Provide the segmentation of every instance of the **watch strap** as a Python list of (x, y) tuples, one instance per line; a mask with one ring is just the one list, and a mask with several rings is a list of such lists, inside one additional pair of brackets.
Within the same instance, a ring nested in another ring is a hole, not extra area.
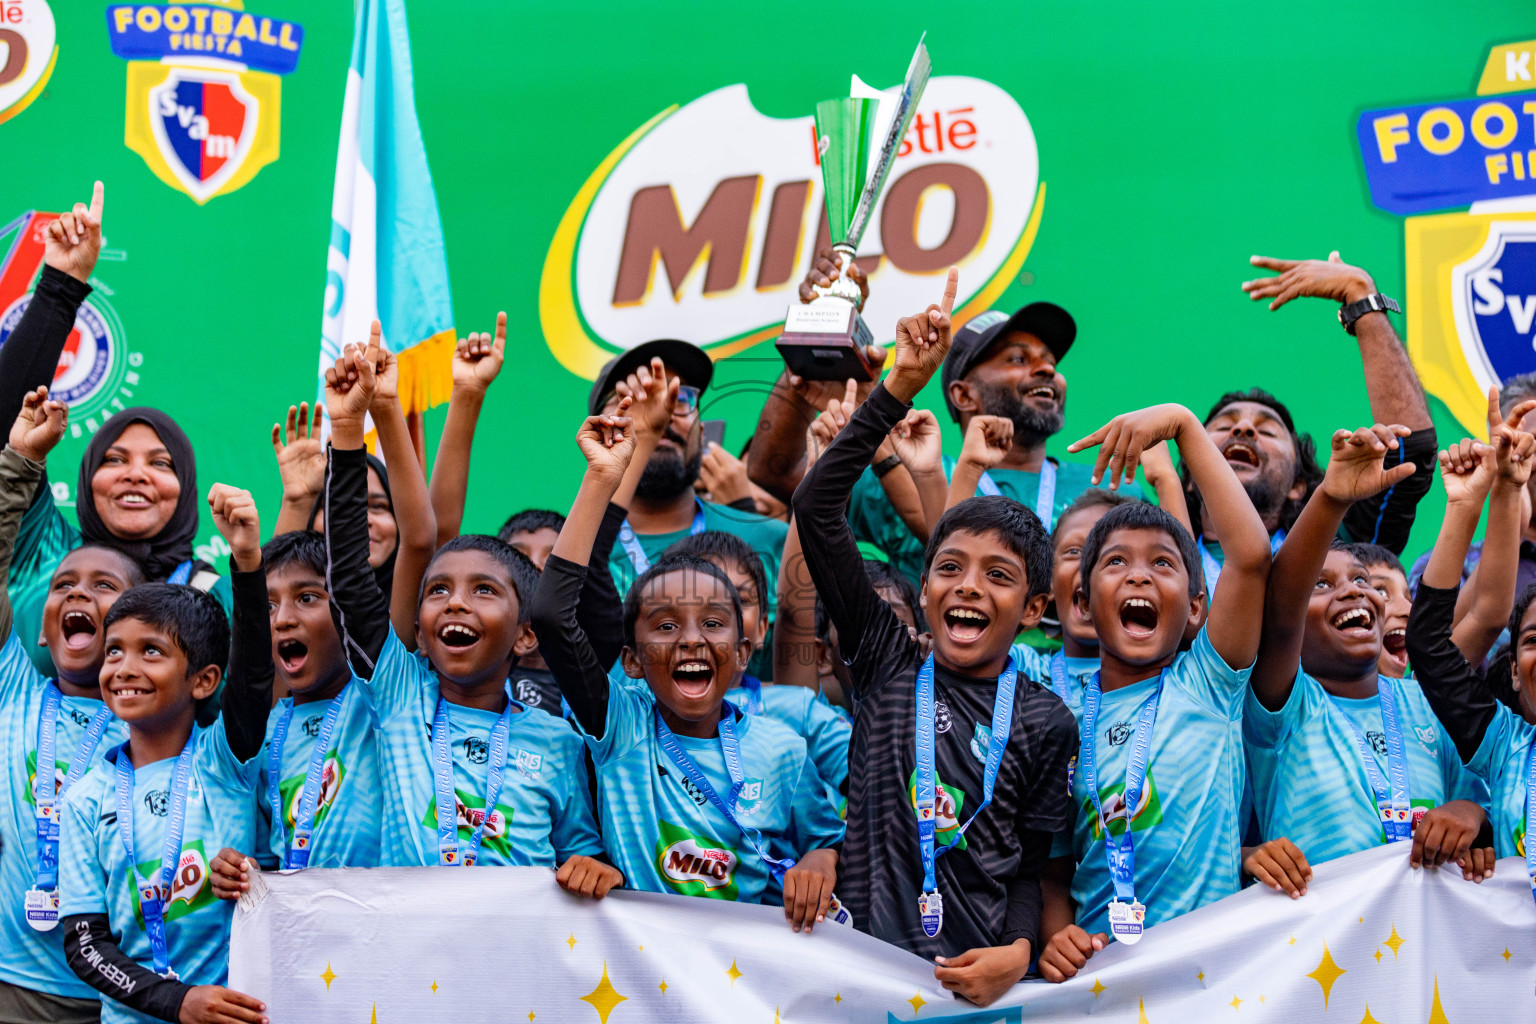
[(1384, 312), (1401, 313), (1401, 308), (1395, 300), (1381, 293), (1373, 293), (1360, 300), (1343, 305), (1338, 312), (1338, 318), (1342, 327), (1351, 335), (1355, 335), (1355, 323), (1360, 317), (1372, 312)]
[(873, 464), (872, 468), (874, 473), (877, 478), (882, 478), (901, 464), (900, 456), (894, 454)]

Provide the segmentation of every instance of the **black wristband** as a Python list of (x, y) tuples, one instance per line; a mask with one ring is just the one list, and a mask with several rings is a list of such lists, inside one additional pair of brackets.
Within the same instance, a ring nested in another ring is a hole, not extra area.
[(1338, 312), (1338, 318), (1341, 325), (1350, 335), (1354, 335), (1356, 321), (1362, 316), (1372, 312), (1402, 312), (1396, 301), (1381, 293), (1373, 293), (1360, 300), (1343, 305)]
[(874, 473), (877, 478), (882, 478), (901, 464), (901, 458), (894, 454), (873, 464), (872, 468)]

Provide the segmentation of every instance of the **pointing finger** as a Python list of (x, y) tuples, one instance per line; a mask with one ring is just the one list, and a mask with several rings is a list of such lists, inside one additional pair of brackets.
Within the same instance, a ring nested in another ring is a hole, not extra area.
[(949, 269), (941, 306), (942, 311), (946, 317), (951, 313), (958, 289), (958, 268), (951, 265)]
[(94, 224), (100, 224), (104, 205), (104, 186), (102, 181), (98, 180), (94, 184), (92, 196), (89, 208), (89, 213)]

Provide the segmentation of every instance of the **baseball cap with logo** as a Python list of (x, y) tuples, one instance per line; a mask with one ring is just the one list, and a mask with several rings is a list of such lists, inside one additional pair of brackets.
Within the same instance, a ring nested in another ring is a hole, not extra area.
[(626, 376), (642, 365), (647, 365), (652, 357), (658, 357), (681, 378), (682, 383), (698, 389), (701, 393), (707, 389), (713, 377), (713, 362), (703, 350), (689, 342), (673, 339), (658, 339), (645, 342), (623, 353), (606, 363), (595, 380), (589, 396), (589, 415), (597, 415), (601, 410), (603, 401)]
[(992, 310), (981, 313), (969, 320), (954, 334), (950, 350), (943, 365), (941, 379), (946, 405), (953, 420), (958, 423), (960, 419), (959, 411), (950, 399), (950, 388), (953, 383), (962, 379), (985, 355), (994, 342), (1011, 332), (1024, 332), (1034, 335), (1051, 351), (1059, 362), (1072, 346), (1076, 335), (1075, 321), (1065, 309), (1052, 303), (1042, 301), (1028, 304), (1010, 316), (1000, 311)]

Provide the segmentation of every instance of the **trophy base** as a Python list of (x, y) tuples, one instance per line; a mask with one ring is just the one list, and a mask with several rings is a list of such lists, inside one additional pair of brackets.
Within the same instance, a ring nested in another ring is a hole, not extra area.
[(865, 350), (873, 343), (872, 333), (852, 303), (840, 298), (828, 296), (816, 299), (810, 303), (791, 306), (787, 313), (783, 334), (775, 344), (791, 372), (807, 380), (868, 382), (875, 379), (880, 367), (870, 364)]

